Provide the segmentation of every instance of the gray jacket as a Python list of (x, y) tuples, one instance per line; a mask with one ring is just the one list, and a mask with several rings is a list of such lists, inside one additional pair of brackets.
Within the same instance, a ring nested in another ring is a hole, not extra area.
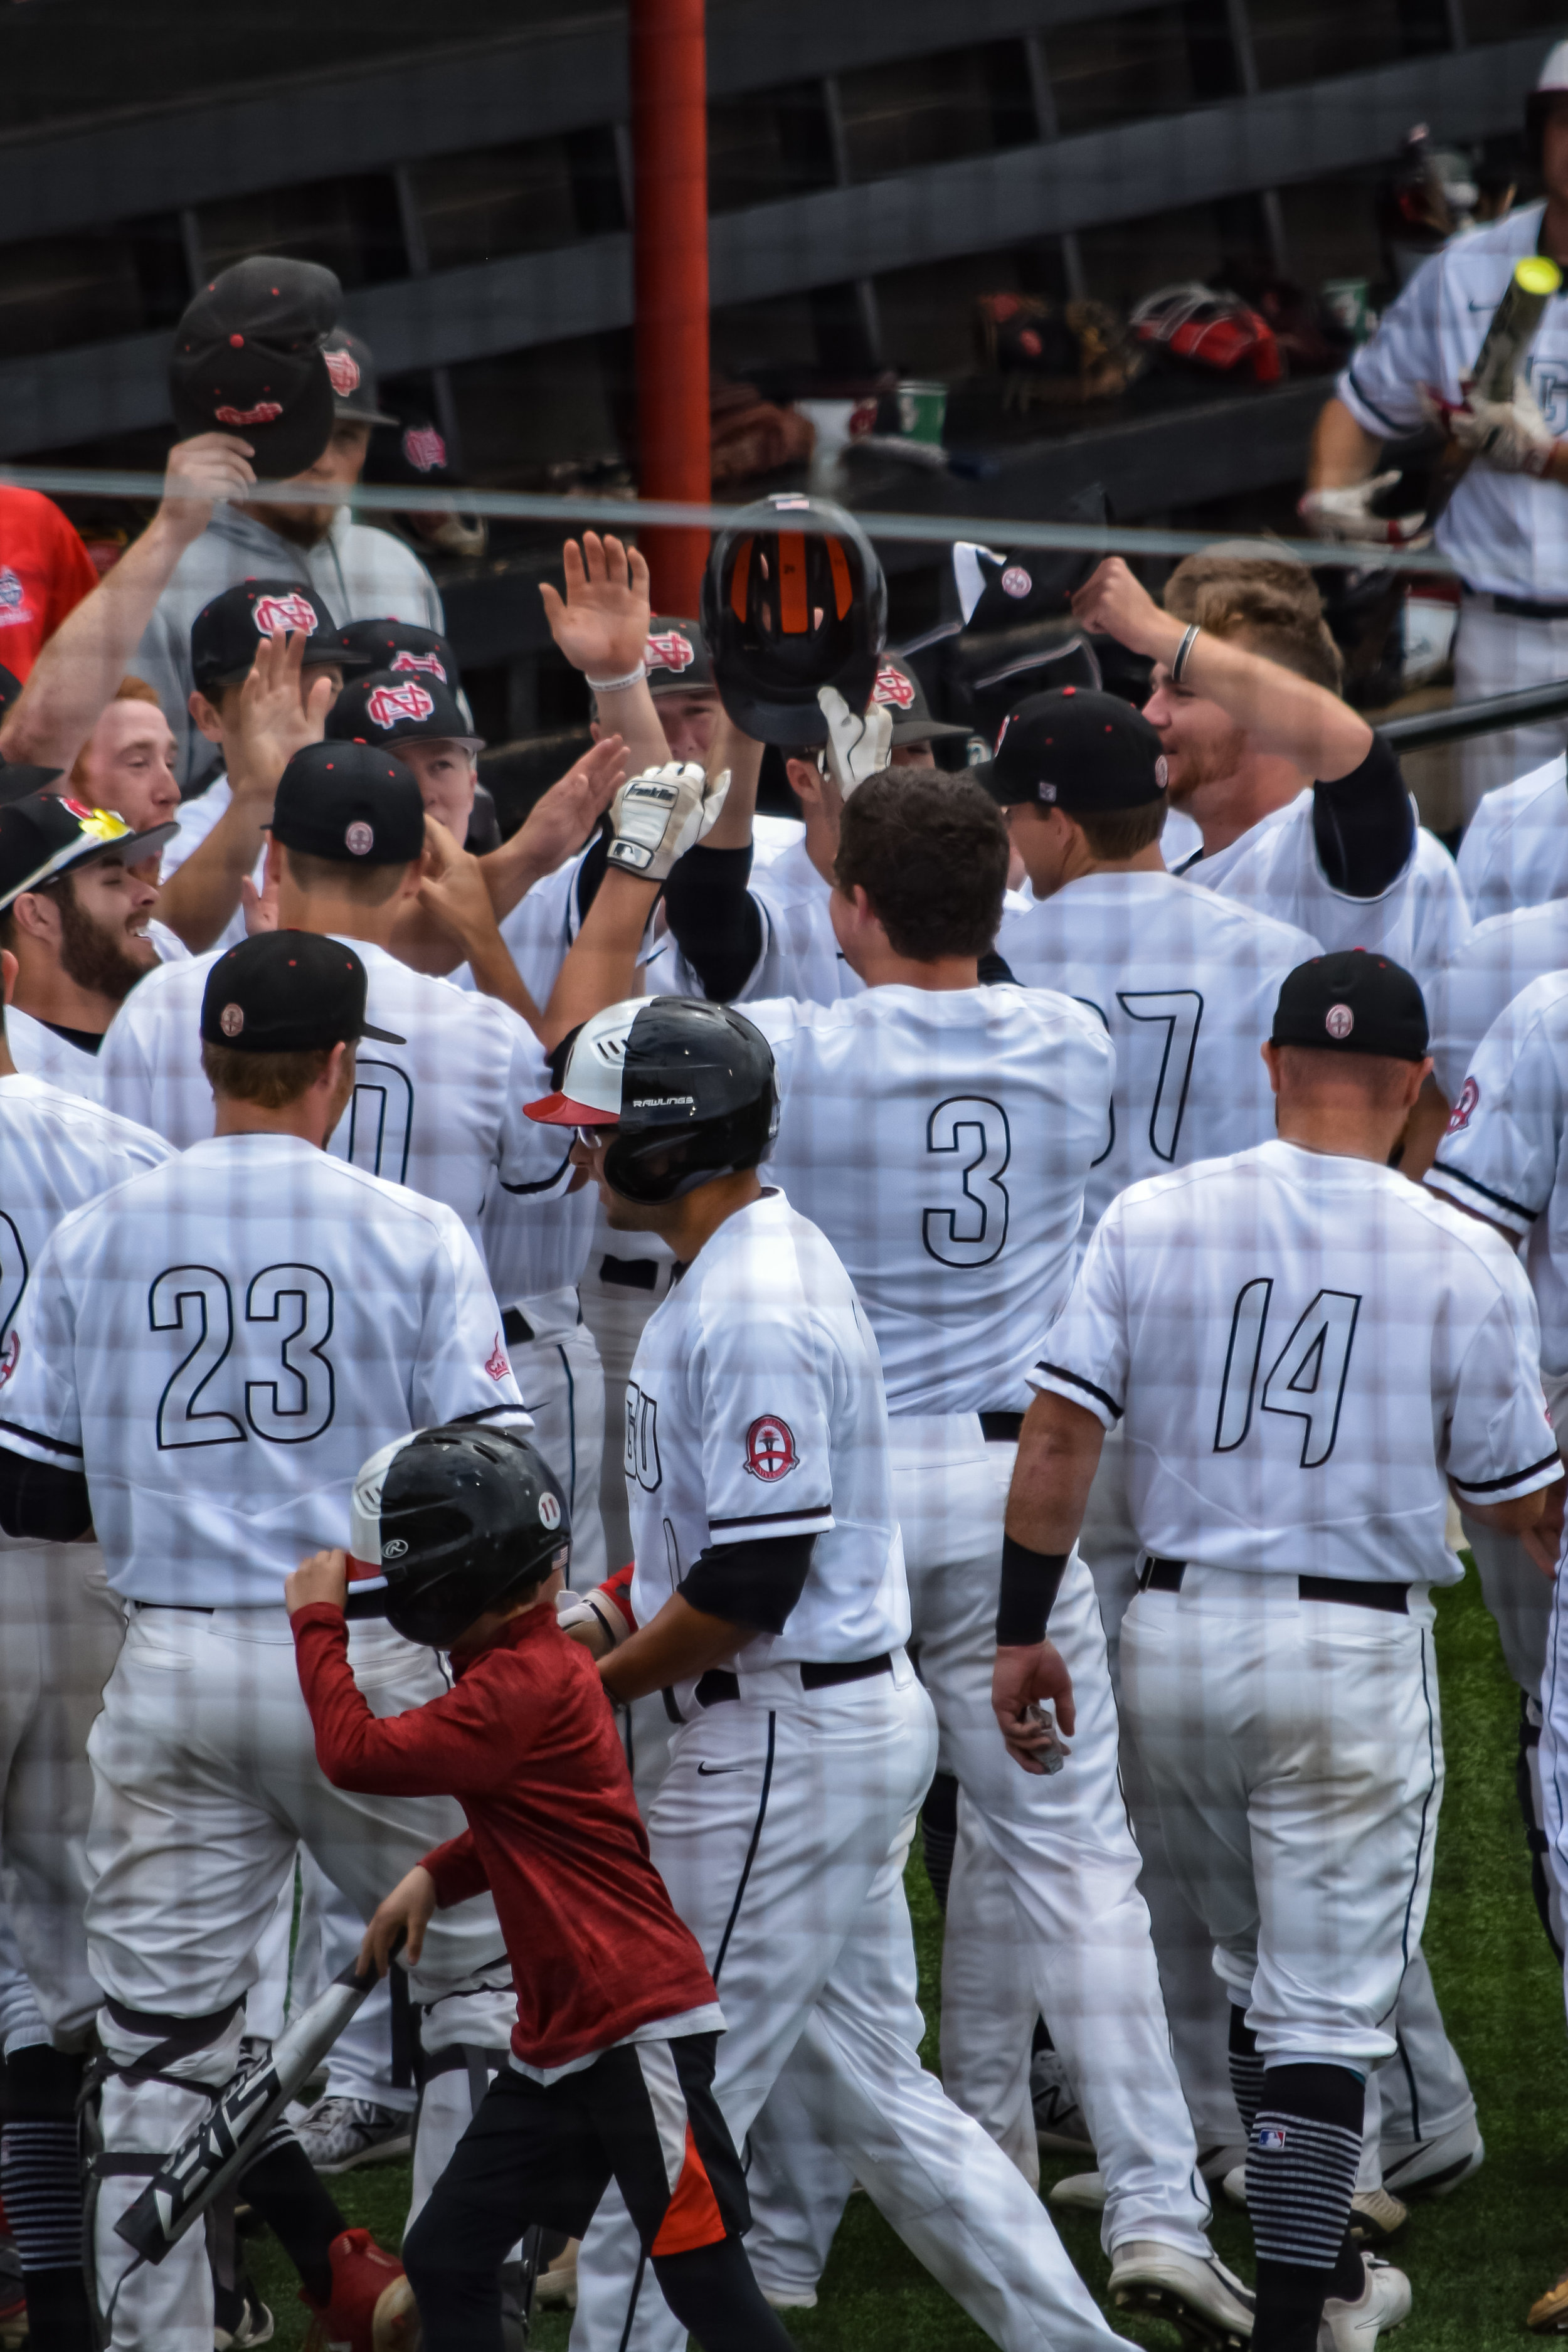
[(184, 793), (205, 782), (223, 766), (221, 750), (203, 738), (189, 720), (188, 697), (194, 683), (190, 661), (190, 629), (198, 612), (224, 590), (249, 577), (273, 575), (293, 580), (320, 594), (338, 626), (355, 619), (388, 616), (440, 631), (446, 627), (441, 602), (434, 582), (413, 550), (386, 531), (353, 520), (347, 508), (340, 509), (328, 538), (310, 551), (295, 546), (234, 508), (219, 507), (204, 535), (187, 549), (172, 576), (132, 661), (132, 671), (154, 687), (176, 738), (176, 772)]

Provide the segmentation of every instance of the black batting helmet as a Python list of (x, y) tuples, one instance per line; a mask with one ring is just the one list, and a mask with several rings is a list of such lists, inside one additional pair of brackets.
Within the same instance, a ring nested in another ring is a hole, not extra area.
[(622, 1197), (644, 1205), (664, 1204), (718, 1177), (757, 1167), (766, 1156), (778, 1129), (778, 1099), (772, 1051), (760, 1031), (733, 1008), (674, 995), (632, 1000), (604, 1009), (571, 1034), (558, 1050), (559, 1090), (526, 1107), (529, 1116), (544, 1123), (617, 1129), (604, 1160), (605, 1179)]
[(384, 1617), (405, 1639), (447, 1650), (476, 1619), (566, 1564), (570, 1544), (569, 1517), (558, 1480), (534, 1447), (518, 1431), (471, 1424), (426, 1428), (384, 1448), (363, 1464), (353, 1488), (351, 1579), (347, 1613), (351, 1618)]
[(701, 621), (721, 698), (731, 720), (755, 740), (795, 746), (827, 742), (826, 723), (816, 699), (819, 688), (834, 685), (855, 712), (864, 712), (869, 701), (886, 635), (887, 591), (881, 566), (868, 539), (849, 514), (829, 501), (789, 494), (771, 497), (740, 511), (715, 538), (701, 593)]

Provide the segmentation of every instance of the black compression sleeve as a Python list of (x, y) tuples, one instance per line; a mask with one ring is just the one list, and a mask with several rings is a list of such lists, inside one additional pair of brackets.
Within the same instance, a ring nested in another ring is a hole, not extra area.
[(668, 929), (710, 1002), (729, 1002), (740, 992), (756, 965), (763, 940), (761, 914), (748, 889), (752, 856), (752, 848), (715, 849), (699, 845), (677, 860), (665, 884), (664, 901)]
[(751, 1539), (706, 1549), (678, 1588), (681, 1597), (693, 1608), (734, 1623), (774, 1634), (782, 1632), (804, 1589), (816, 1538), (814, 1533)]
[(995, 1638), (998, 1647), (1034, 1646), (1045, 1639), (1050, 1612), (1065, 1571), (1068, 1555), (1037, 1553), (1004, 1534)]
[(1397, 758), (1384, 740), (1374, 733), (1368, 754), (1359, 766), (1340, 779), (1314, 783), (1313, 832), (1318, 858), (1330, 886), (1352, 897), (1369, 898), (1379, 896), (1399, 877), (1415, 846), (1415, 819)]
[(91, 1530), (91, 1512), (87, 1478), (81, 1472), (43, 1465), (0, 1447), (0, 1528), (10, 1537), (34, 1541), (67, 1542), (87, 1534)]

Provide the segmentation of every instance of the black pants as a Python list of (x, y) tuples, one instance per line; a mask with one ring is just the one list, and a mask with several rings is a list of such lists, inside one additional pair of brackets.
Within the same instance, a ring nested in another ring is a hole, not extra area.
[(497, 2076), (404, 2244), (404, 2260), (419, 2305), (426, 2352), (498, 2352), (501, 2343), (499, 2269), (510, 2247), (533, 2224), (582, 2237), (612, 2177), (616, 2180), (670, 2307), (708, 2352), (786, 2352), (790, 2340), (756, 2287), (738, 2239), (751, 2220), (742, 2168), (711, 2089), (716, 2033), (624, 2045), (546, 2087), (510, 2068)]

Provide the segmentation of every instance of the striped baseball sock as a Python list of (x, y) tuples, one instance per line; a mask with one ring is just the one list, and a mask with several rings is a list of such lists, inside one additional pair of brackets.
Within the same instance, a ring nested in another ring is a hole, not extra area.
[(52, 2352), (95, 2352), (97, 2339), (83, 2269), (84, 2221), (76, 2102), (83, 2067), (82, 2058), (40, 2045), (20, 2049), (6, 2060), (5, 2069), (5, 2122), (0, 2133), (0, 2193), (22, 2266), (32, 2341)]
[(1257, 2312), (1252, 2352), (1314, 2352), (1324, 2301), (1331, 2294), (1354, 2299), (1363, 2292), (1364, 2269), (1347, 2231), (1362, 2148), (1363, 2084), (1358, 2074), (1333, 2063), (1293, 2063), (1268, 2068), (1248, 2144), (1246, 2170), (1247, 2200), (1258, 2259)]
[(1233, 2003), (1230, 2010), (1228, 2056), (1230, 2079), (1245, 2141), (1249, 2144), (1263, 2090), (1263, 2061), (1257, 2049), (1256, 2035), (1245, 2025), (1246, 2010)]

